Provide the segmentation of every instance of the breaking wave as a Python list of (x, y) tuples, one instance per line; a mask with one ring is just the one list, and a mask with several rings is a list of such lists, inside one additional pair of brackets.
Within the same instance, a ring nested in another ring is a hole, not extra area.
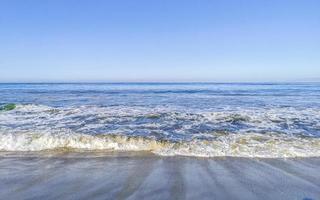
[(196, 139), (188, 141), (182, 141), (176, 142), (165, 140), (159, 140), (137, 136), (111, 135), (105, 134), (99, 135), (75, 134), (67, 134), (63, 133), (57, 134), (29, 133), (12, 133), (10, 134), (2, 134), (0, 137), (0, 151), (41, 151), (48, 150), (52, 151), (56, 150), (73, 151), (99, 151), (103, 150), (108, 151), (149, 151), (161, 156), (173, 156), (177, 155), (184, 156), (209, 157), (220, 157), (224, 156), (237, 157), (277, 158), (296, 157), (315, 157), (320, 156), (320, 138), (297, 137), (275, 134), (233, 134), (221, 136), (214, 140), (202, 140)]
[(318, 134), (320, 129), (320, 110), (316, 109), (272, 108), (229, 110), (210, 111), (206, 112), (168, 107), (149, 107), (121, 106), (108, 107), (86, 106), (57, 108), (41, 105), (17, 105), (15, 109), (6, 111), (0, 112), (0, 151), (119, 151), (149, 151), (160, 156), (173, 156), (220, 157), (224, 156), (241, 157), (275, 158), (296, 157), (320, 157), (320, 138)]

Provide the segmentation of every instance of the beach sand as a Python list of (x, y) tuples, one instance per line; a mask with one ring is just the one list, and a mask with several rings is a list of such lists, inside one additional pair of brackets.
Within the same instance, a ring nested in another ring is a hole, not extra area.
[(246, 200), (255, 199), (303, 200), (320, 199), (320, 158), (274, 159), (222, 158), (163, 157), (147, 153), (59, 153), (51, 154), (45, 153), (37, 154), (5, 153), (0, 156), (0, 199), (133, 199), (242, 199)]

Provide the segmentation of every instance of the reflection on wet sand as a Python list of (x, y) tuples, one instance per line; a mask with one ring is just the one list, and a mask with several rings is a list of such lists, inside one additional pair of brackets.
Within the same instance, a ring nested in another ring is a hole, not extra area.
[(247, 199), (318, 199), (320, 195), (320, 158), (290, 159), (264, 159), (230, 158), (208, 159), (184, 157), (160, 157), (145, 153), (134, 154), (126, 153), (108, 154), (86, 154), (67, 153), (63, 155), (46, 155), (5, 153), (0, 159), (0, 199)]

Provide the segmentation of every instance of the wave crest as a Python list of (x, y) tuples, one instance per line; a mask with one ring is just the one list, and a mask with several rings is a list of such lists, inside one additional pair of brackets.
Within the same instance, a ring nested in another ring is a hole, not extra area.
[(112, 135), (108, 134), (96, 135), (69, 133), (49, 134), (51, 133), (34, 133), (27, 132), (23, 133), (6, 133), (0, 135), (0, 151), (53, 151), (63, 149), (67, 151), (99, 151), (103, 150), (108, 151), (149, 151), (162, 156), (173, 156), (177, 155), (184, 156), (209, 157), (221, 157), (225, 156), (236, 157), (278, 158), (293, 157), (316, 157), (320, 156), (320, 138), (290, 136), (281, 134), (259, 134), (255, 133), (241, 134), (230, 134), (220, 136), (213, 140), (203, 140), (195, 139), (188, 141), (175, 142), (167, 140), (159, 140), (151, 138), (138, 136)]

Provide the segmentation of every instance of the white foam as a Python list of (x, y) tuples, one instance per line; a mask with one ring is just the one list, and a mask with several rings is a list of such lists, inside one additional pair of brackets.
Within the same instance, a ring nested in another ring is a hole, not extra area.
[(320, 138), (303, 138), (281, 135), (269, 134), (265, 135), (259, 134), (234, 134), (221, 136), (216, 139), (211, 141), (197, 140), (179, 142), (161, 141), (150, 138), (136, 137), (131, 137), (119, 135), (110, 135), (106, 134), (95, 136), (83, 134), (67, 133), (54, 134), (44, 133), (9, 133), (0, 135), (0, 151), (29, 151), (58, 150), (62, 149), (70, 151), (88, 150), (93, 151), (97, 150), (120, 151), (150, 151), (156, 154), (164, 156), (173, 156), (178, 155), (185, 156), (208, 157), (219, 157), (224, 156), (243, 157), (277, 158), (292, 157), (320, 157)]
[[(88, 150), (133, 151), (150, 151), (159, 155), (170, 156), (176, 155), (209, 157), (222, 156), (249, 157), (309, 157), (320, 156), (320, 145), (318, 137), (301, 137), (304, 129), (297, 126), (297, 122), (315, 131), (320, 129), (320, 109), (273, 108), (249, 109), (242, 108), (235, 111), (230, 110), (198, 112), (191, 110), (168, 107), (157, 107), (153, 109), (145, 107), (131, 107), (119, 106), (109, 107), (87, 106), (60, 108), (56, 108), (40, 105), (17, 105), (16, 109), (5, 112), (0, 112), (0, 151), (37, 151), (62, 149), (73, 150)], [(226, 131), (222, 133), (211, 131), (214, 127), (231, 126), (234, 121), (246, 125), (235, 134)], [(209, 126), (211, 129), (202, 131), (201, 126)], [(94, 131), (100, 131), (104, 130), (105, 135), (99, 132), (96, 136)], [(140, 130), (145, 137), (137, 137)], [(172, 138), (181, 140), (181, 142), (174, 142)], [(284, 131), (281, 126), (289, 126)], [(113, 127), (110, 131), (105, 127)], [(173, 127), (169, 131), (167, 127)], [(268, 132), (271, 134), (260, 134)]]

